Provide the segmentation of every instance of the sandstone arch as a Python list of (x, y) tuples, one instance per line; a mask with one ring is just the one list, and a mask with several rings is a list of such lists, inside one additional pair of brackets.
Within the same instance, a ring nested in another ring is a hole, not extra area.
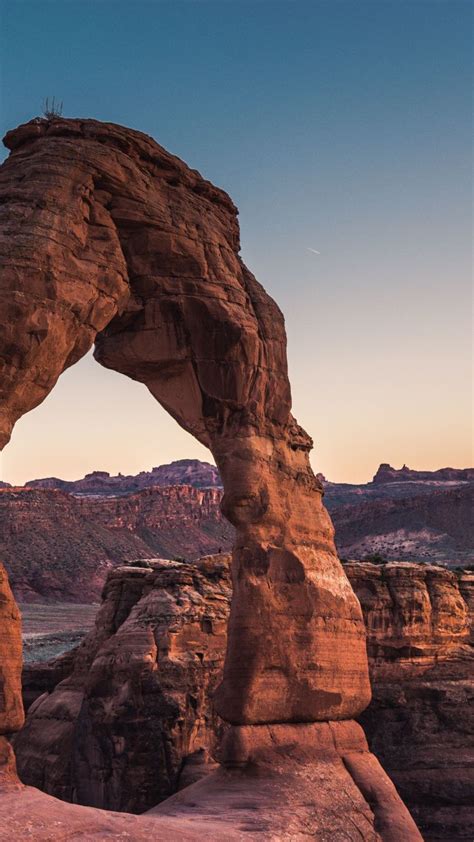
[(309, 466), (308, 453), (313, 443), (291, 416), (284, 324), (281, 312), (240, 260), (237, 211), (229, 198), (144, 135), (94, 121), (62, 120), (33, 122), (7, 135), (5, 143), (13, 151), (1, 170), (1, 206), (8, 219), (3, 229), (2, 332), (1, 356), (4, 361), (1, 402), (2, 442), (7, 440), (15, 420), (45, 398), (62, 371), (82, 356), (95, 341), (98, 362), (143, 382), (179, 423), (212, 450), (225, 482), (224, 512), (239, 531), (235, 553), (235, 595), (226, 672), (217, 700), (219, 712), (232, 723), (310, 721), (352, 717), (366, 706), (370, 697), (361, 611), (336, 557), (331, 523), (321, 502), (321, 489)]
[[(279, 309), (240, 260), (237, 210), (228, 196), (141, 133), (90, 120), (35, 120), (7, 134), (4, 142), (12, 152), (0, 171), (0, 254), (2, 265), (0, 308), (0, 447), (7, 443), (16, 419), (43, 401), (64, 369), (73, 364), (95, 343), (97, 361), (144, 383), (181, 425), (212, 450), (224, 481), (223, 511), (238, 531), (233, 558), (234, 591), (224, 678), (215, 699), (218, 713), (235, 726), (322, 722), (350, 718), (364, 709), (370, 698), (364, 627), (360, 608), (335, 553), (332, 524), (322, 504), (322, 490), (310, 468), (308, 454), (313, 442), (291, 416), (291, 396), (287, 373), (284, 321)], [(299, 731), (298, 741), (319, 740), (342, 774), (341, 751), (363, 752), (359, 735), (318, 726), (319, 730)], [(253, 753), (246, 728), (235, 729), (225, 748), (229, 759), (238, 764)], [(291, 743), (286, 731), (259, 732), (257, 756), (267, 756), (271, 742)], [(379, 839), (373, 828), (367, 839)]]

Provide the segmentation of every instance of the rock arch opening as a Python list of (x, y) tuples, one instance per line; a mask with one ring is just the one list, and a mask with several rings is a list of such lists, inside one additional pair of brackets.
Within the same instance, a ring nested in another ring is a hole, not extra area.
[(94, 343), (98, 362), (143, 383), (178, 423), (212, 451), (224, 482), (223, 512), (238, 531), (234, 553), (234, 592), (224, 679), (215, 699), (219, 714), (234, 724), (312, 721), (351, 717), (365, 707), (370, 696), (363, 624), (359, 606), (336, 557), (331, 522), (322, 504), (321, 488), (309, 465), (308, 454), (313, 442), (291, 416), (291, 394), (287, 375), (285, 330), (282, 314), (240, 259), (237, 210), (228, 196), (142, 134), (91, 120), (36, 120), (6, 135), (5, 143), (12, 151), (1, 171), (2, 210), (8, 213), (4, 243), (2, 360), (0, 427), (4, 445), (17, 418), (44, 399), (63, 370), (79, 360)]
[(9, 132), (4, 141), (12, 153), (0, 170), (0, 258), (2, 267), (0, 309), (0, 449), (8, 440), (16, 420), (43, 401), (65, 369), (74, 364), (95, 344), (98, 362), (143, 383), (179, 424), (212, 451), (224, 482), (223, 512), (236, 529), (232, 566), (233, 591), (223, 679), (214, 697), (215, 710), (229, 725), (220, 749), (223, 765), (234, 768), (233, 775), (220, 768), (201, 782), (163, 802), (147, 816), (131, 817), (64, 804), (40, 793), (33, 796), (17, 787), (11, 751), (4, 736), (21, 727), (19, 619), (5, 578), (0, 571), (0, 810), (20, 838), (54, 820), (92, 839), (131, 827), (134, 839), (149, 839), (157, 828), (172, 839), (235, 839), (244, 831), (284, 838), (287, 834), (324, 836), (328, 833), (385, 842), (421, 839), (388, 778), (369, 752), (359, 725), (347, 721), (364, 709), (371, 697), (361, 608), (336, 556), (332, 523), (322, 503), (322, 490), (309, 465), (310, 438), (293, 419), (286, 361), (286, 339), (282, 314), (240, 259), (237, 211), (230, 198), (142, 133), (90, 120), (40, 119)]

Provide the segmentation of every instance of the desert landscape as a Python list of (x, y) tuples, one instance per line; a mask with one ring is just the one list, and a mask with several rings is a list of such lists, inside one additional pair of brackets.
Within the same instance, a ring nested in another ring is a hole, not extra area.
[[(467, 4), (353, 2), (171, 2), (112, 0), (107, 4), (4, 0), (1, 11), (5, 26), (5, 152), (0, 163), (0, 736), (0, 840), (19, 842), (99, 842), (106, 840), (193, 842), (471, 842), (474, 837), (474, 481), (469, 348), (473, 343), (467, 308), (469, 147)], [(31, 113), (31, 95), (50, 82), (62, 83), (73, 110), (57, 95), (44, 97), (40, 114)]]
[[(216, 467), (198, 460), (182, 460), (135, 476), (111, 477), (103, 472), (95, 472), (78, 481), (64, 481), (53, 478), (31, 480), (22, 487), (5, 486), (0, 491), (0, 554), (7, 569), (14, 594), (20, 602), (69, 602), (98, 601), (108, 572), (115, 565), (141, 558), (180, 558), (192, 561), (202, 556), (232, 549), (235, 532), (221, 512), (223, 486)], [(387, 471), (381, 466), (370, 483), (359, 485), (327, 482), (321, 475), (325, 503), (336, 529), (336, 544), (340, 558), (365, 560), (377, 556), (383, 561), (393, 560), (436, 563), (450, 567), (466, 567), (474, 564), (474, 471), (448, 469), (430, 472)]]

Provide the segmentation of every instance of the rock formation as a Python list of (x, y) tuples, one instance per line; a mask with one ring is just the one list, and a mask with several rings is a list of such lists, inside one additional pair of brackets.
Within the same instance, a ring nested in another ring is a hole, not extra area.
[(455, 482), (474, 481), (474, 468), (469, 468), (461, 469), (448, 467), (432, 471), (422, 471), (411, 469), (404, 464), (401, 469), (396, 469), (387, 463), (382, 463), (373, 478), (373, 483), (404, 482), (408, 481)]
[[(64, 369), (82, 357), (95, 341), (97, 361), (141, 382), (186, 430), (212, 450), (224, 484), (223, 513), (237, 529), (233, 555), (233, 594), (223, 679), (214, 696), (216, 712), (234, 727), (289, 723), (296, 758), (300, 742), (314, 741), (306, 759), (310, 771), (314, 752), (324, 752), (323, 726), (304, 731), (300, 724), (352, 718), (363, 710), (371, 697), (361, 609), (336, 556), (333, 527), (321, 499), (321, 485), (308, 466), (311, 440), (291, 416), (284, 324), (280, 311), (239, 258), (239, 233), (236, 208), (227, 196), (141, 133), (90, 120), (37, 119), (6, 134), (5, 143), (12, 153), (0, 170), (0, 253), (2, 276), (0, 358), (3, 366), (0, 387), (0, 447), (7, 443), (16, 420), (43, 401)], [(345, 743), (343, 726), (327, 764), (349, 788), (340, 787), (340, 816), (354, 812), (349, 786), (358, 788), (362, 805), (374, 794), (372, 829), (364, 838), (378, 838), (375, 824), (394, 824), (384, 838), (400, 838), (400, 821), (408, 825), (406, 839), (419, 838), (403, 805), (388, 793), (389, 780), (371, 765), (366, 777), (357, 764), (343, 765), (344, 752), (359, 753), (372, 762), (356, 733)], [(257, 728), (254, 744), (262, 747), (262, 775), (269, 776), (267, 739)], [(298, 797), (317, 799), (313, 772)], [(243, 768), (234, 780), (238, 792), (249, 788), (249, 776)], [(285, 781), (295, 780), (298, 761), (288, 761)], [(309, 825), (300, 807), (295, 832)], [(227, 773), (222, 769), (213, 785), (219, 787)], [(157, 643), (149, 639), (150, 657)], [(274, 804), (268, 817), (276, 822)]]
[[(30, 706), (25, 727), (14, 740), (22, 780), (51, 794), (87, 805), (134, 812), (146, 810), (177, 789), (208, 772), (216, 738), (225, 726), (213, 714), (211, 695), (223, 665), (225, 649), (223, 629), (229, 609), (230, 585), (227, 556), (215, 556), (190, 567), (176, 562), (150, 562), (150, 568), (123, 567), (110, 573), (95, 630), (78, 649), (50, 664), (24, 667), (25, 707)], [(375, 696), (361, 718), (373, 751), (392, 777), (419, 823), (427, 842), (471, 838), (474, 826), (473, 653), (470, 630), (474, 621), (474, 576), (416, 564), (349, 563), (345, 568), (362, 604), (368, 635), (369, 665)], [(131, 667), (124, 663), (123, 653), (133, 650), (135, 658)], [(150, 658), (148, 640), (162, 641)]]
[(467, 483), (454, 488), (435, 489), (431, 492), (402, 498), (377, 500), (339, 507), (334, 517), (337, 533), (338, 548), (343, 558), (365, 558), (373, 554), (379, 554), (387, 558), (408, 560), (412, 558), (433, 563), (448, 563), (452, 565), (463, 565), (472, 564), (474, 560), (474, 520), (472, 513), (474, 506), (474, 483)]
[(6, 572), (4, 568), (0, 563), (0, 788), (15, 779), (15, 765), (12, 751), (5, 735), (15, 732), (22, 726), (24, 719), (21, 691), (22, 646), (21, 641), (21, 621), (19, 612), (10, 589)]
[[(88, 120), (35, 120), (7, 134), (4, 142), (12, 152), (0, 171), (2, 282), (2, 359), (0, 427), (4, 445), (16, 420), (44, 399), (63, 370), (79, 359), (95, 342), (99, 362), (144, 383), (179, 423), (213, 451), (225, 488), (223, 511), (237, 530), (234, 559), (234, 599), (230, 623), (229, 656), (216, 702), (220, 713), (235, 724), (348, 718), (364, 708), (370, 697), (361, 611), (336, 557), (332, 525), (321, 502), (321, 487), (309, 468), (308, 453), (313, 443), (291, 416), (284, 324), (280, 311), (240, 260), (237, 211), (230, 199), (144, 135), (116, 126)], [(287, 634), (280, 635), (282, 616)]]
[[(35, 480), (23, 487), (0, 489), (0, 555), (7, 570), (14, 596), (22, 602), (53, 601), (98, 601), (107, 573), (112, 567), (137, 558), (155, 557), (195, 559), (208, 554), (231, 550), (236, 530), (222, 515), (220, 478), (214, 466), (194, 460), (183, 460), (132, 476), (111, 477), (104, 472), (94, 472), (83, 479), (71, 482), (55, 479)], [(336, 544), (341, 558), (365, 558), (378, 554), (387, 559), (418, 560), (461, 566), (474, 562), (474, 534), (471, 510), (474, 505), (474, 482), (414, 480), (356, 485), (333, 483), (323, 480), (325, 504), (336, 528)]]
[(373, 695), (372, 703), (360, 717), (372, 749), (390, 775), (415, 818), (426, 842), (446, 842), (450, 840), (471, 840), (474, 834), (474, 656), (472, 633), (474, 622), (474, 577), (473, 573), (449, 572), (441, 568), (410, 564), (390, 564), (382, 566), (364, 563), (347, 565), (346, 570), (362, 605), (368, 633), (368, 649)]
[(80, 494), (120, 494), (133, 492), (145, 488), (159, 486), (187, 485), (197, 488), (223, 487), (217, 468), (212, 464), (195, 459), (183, 459), (164, 465), (157, 466), (148, 471), (142, 471), (135, 475), (126, 475), (120, 474), (112, 476), (106, 471), (94, 471), (81, 479), (73, 481), (62, 480), (54, 477), (32, 480), (26, 483), (24, 487), (37, 488), (53, 488)]
[(198, 489), (187, 486), (154, 487), (122, 496), (81, 497), (63, 491), (38, 488), (0, 491), (0, 554), (8, 571), (12, 589), (17, 599), (23, 602), (43, 602), (56, 601), (77, 602), (98, 601), (108, 572), (112, 567), (137, 558), (158, 557), (195, 559), (203, 555), (232, 548), (234, 529), (222, 515), (220, 508), (222, 492), (217, 488)]
[(222, 675), (231, 592), (229, 556), (216, 556), (191, 565), (169, 561), (149, 561), (149, 567), (120, 567), (109, 574), (95, 628), (72, 656), (69, 652), (48, 669), (46, 665), (27, 669), (26, 703), (32, 704), (25, 728), (15, 738), (21, 780), (65, 800), (108, 809), (143, 812), (176, 791), (185, 758), (208, 762), (219, 724), (211, 706), (211, 696)]

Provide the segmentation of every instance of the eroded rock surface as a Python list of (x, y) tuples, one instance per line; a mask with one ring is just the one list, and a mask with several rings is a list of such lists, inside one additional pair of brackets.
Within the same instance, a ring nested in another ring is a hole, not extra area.
[[(182, 565), (159, 562), (160, 570), (124, 568), (110, 575), (96, 629), (75, 655), (75, 676), (50, 690), (28, 717), (26, 729), (16, 738), (19, 767), (24, 780), (54, 794), (72, 798), (83, 799), (90, 779), (111, 782), (100, 789), (100, 797), (82, 802), (133, 810), (149, 808), (174, 788), (206, 773), (217, 727), (223, 733), (209, 697), (224, 660), (225, 642), (219, 626), (201, 622), (199, 632), (193, 619), (196, 613), (211, 620), (217, 603), (222, 621), (228, 610), (230, 584), (225, 555), (203, 560), (195, 571), (182, 570)], [(472, 645), (468, 645), (473, 614), (465, 598), (474, 594), (474, 575), (415, 564), (378, 565), (352, 562), (345, 567), (363, 606), (368, 633), (369, 662), (375, 697), (362, 718), (373, 751), (395, 782), (430, 842), (454, 838), (469, 839), (472, 834), (474, 787)], [(156, 659), (155, 670), (149, 664), (146, 647), (135, 647), (142, 666), (126, 670), (120, 656), (135, 644), (137, 624), (152, 630), (173, 628), (175, 611), (180, 611), (179, 647)], [(43, 673), (25, 668), (26, 694), (40, 693)], [(175, 768), (182, 772), (169, 778), (161, 741), (165, 732)], [(136, 730), (130, 728), (130, 716), (146, 737), (140, 754), (135, 751)], [(134, 699), (133, 714), (115, 693), (121, 682), (127, 685), (125, 700)], [(142, 676), (151, 676), (157, 692), (143, 693)], [(141, 801), (133, 784), (135, 767), (146, 797)], [(74, 685), (81, 698), (74, 708), (67, 694)], [(163, 705), (163, 697), (177, 701), (172, 716)], [(107, 663), (107, 679), (96, 689), (103, 665)], [(114, 754), (118, 733), (122, 738), (120, 759)], [(100, 752), (95, 744), (100, 733), (103, 737)], [(67, 755), (66, 774), (62, 763)], [(61, 660), (56, 669), (65, 669)]]
[(196, 559), (204, 555), (231, 549), (234, 531), (219, 509), (222, 492), (216, 488), (202, 489), (181, 485), (161, 488), (147, 488), (137, 492), (117, 497), (78, 497), (57, 489), (13, 489), (0, 492), (0, 554), (9, 573), (12, 590), (20, 602), (98, 602), (108, 573), (113, 567), (137, 558), (155, 557)]
[(0, 254), (3, 265), (0, 319), (7, 327), (1, 336), (0, 356), (4, 361), (0, 389), (0, 442), (6, 443), (16, 420), (46, 397), (62, 371), (81, 357), (95, 341), (98, 361), (143, 383), (181, 425), (212, 450), (224, 484), (223, 512), (237, 529), (234, 557), (234, 597), (229, 625), (228, 656), (216, 703), (220, 715), (235, 724), (351, 718), (365, 707), (370, 697), (362, 614), (336, 556), (333, 526), (321, 501), (321, 485), (310, 469), (308, 455), (313, 442), (292, 418), (283, 314), (241, 261), (236, 207), (228, 197), (145, 135), (114, 125), (88, 120), (35, 120), (7, 134), (4, 142), (12, 152), (0, 171)]
[(245, 766), (222, 767), (168, 799), (145, 815), (137, 816), (66, 804), (29, 787), (20, 793), (7, 791), (0, 800), (0, 820), (9, 826), (10, 836), (21, 842), (33, 839), (37, 842), (50, 842), (53, 828), (55, 842), (74, 840), (132, 839), (136, 842), (157, 838), (194, 842), (210, 839), (219, 842), (274, 839), (284, 842), (312, 839), (325, 842), (422, 842), (420, 834), (392, 784), (374, 757), (368, 751), (363, 733), (356, 723), (348, 721), (307, 725), (257, 726), (231, 729), (236, 732), (251, 732), (240, 742), (244, 751), (238, 753)]
[(416, 820), (427, 842), (445, 842), (449, 840), (471, 840), (474, 834), (474, 653), (472, 642), (474, 575), (421, 565), (399, 564), (378, 565), (360, 563), (346, 565), (346, 570), (362, 605), (367, 626), (369, 660), (373, 693), (372, 703), (360, 717), (372, 749), (390, 776)]
[(197, 488), (223, 487), (220, 478), (217, 468), (212, 464), (196, 459), (184, 459), (154, 467), (149, 471), (141, 471), (135, 475), (112, 475), (104, 471), (93, 471), (80, 480), (68, 481), (53, 477), (33, 480), (25, 483), (25, 487), (44, 488), (54, 488), (78, 494), (119, 494), (128, 493), (151, 487), (163, 486), (187, 485)]
[(97, 807), (142, 813), (176, 790), (185, 758), (210, 761), (209, 753), (218, 731), (218, 721), (209, 700), (222, 674), (230, 603), (230, 556), (216, 556), (192, 566), (166, 560), (146, 562), (152, 566), (118, 568), (109, 575), (95, 628), (76, 651), (61, 658), (55, 667), (62, 680), (48, 693), (45, 684), (52, 676), (36, 667), (29, 671), (28, 703), (37, 691), (24, 729), (14, 738), (21, 779), (63, 799)]
[(0, 735), (8, 734), (17, 730), (22, 726), (24, 719), (21, 691), (22, 646), (21, 639), (21, 617), (9, 586), (8, 579), (5, 569), (0, 562)]
[[(223, 491), (216, 467), (198, 460), (183, 460), (131, 476), (109, 476), (106, 472), (96, 471), (77, 481), (67, 481), (51, 478), (33, 481), (22, 487), (0, 489), (0, 556), (7, 570), (14, 595), (21, 602), (99, 600), (107, 573), (114, 566), (141, 557), (184, 558), (188, 560), (232, 549), (235, 533), (233, 527), (222, 514), (220, 507)], [(341, 558), (363, 558), (377, 553), (388, 559), (464, 565), (474, 559), (474, 527), (471, 512), (474, 508), (474, 483), (461, 480), (414, 480), (356, 485), (328, 482), (322, 478), (325, 504), (336, 528), (336, 544)]]
[[(12, 153), (0, 170), (0, 258), (2, 270), (0, 357), (0, 447), (7, 443), (16, 420), (43, 401), (64, 369), (82, 357), (95, 341), (98, 362), (141, 382), (185, 429), (211, 449), (224, 484), (223, 513), (237, 530), (232, 563), (233, 595), (222, 681), (213, 696), (215, 712), (234, 727), (249, 726), (257, 743), (260, 724), (307, 723), (322, 731), (345, 726), (326, 720), (349, 720), (363, 710), (371, 697), (361, 607), (337, 558), (331, 521), (322, 503), (322, 485), (310, 469), (308, 454), (313, 442), (292, 417), (283, 315), (240, 259), (237, 211), (229, 197), (143, 134), (90, 120), (37, 119), (8, 133), (4, 141)], [(125, 622), (104, 616), (93, 648), (81, 647), (72, 675), (61, 684), (62, 698), (54, 693), (31, 706), (30, 717), (46, 709), (42, 727), (51, 730), (51, 755), (73, 738), (75, 717), (81, 721), (92, 755), (78, 757), (78, 768), (85, 762), (94, 782), (84, 798), (112, 798), (126, 771), (121, 766), (126, 739), (137, 770), (134, 785), (140, 792), (141, 756), (146, 753), (139, 710), (163, 704), (162, 715), (173, 720), (183, 697), (167, 697), (156, 677), (162, 659), (180, 672), (185, 651), (197, 655), (189, 681), (202, 685), (205, 653), (179, 634), (207, 635), (209, 645), (222, 637), (225, 621), (217, 612), (210, 629), (189, 592), (188, 597), (193, 620), (183, 626), (166, 589), (143, 593), (132, 585), (118, 597)], [(226, 769), (189, 788), (202, 805), (170, 805), (154, 818), (163, 835), (186, 839), (183, 828), (219, 839), (239, 838), (239, 834), (313, 835), (315, 826), (320, 838), (394, 840), (399, 835), (401, 814), (406, 841), (420, 837), (389, 781), (359, 740), (339, 752), (323, 744), (321, 767), (317, 763), (318, 738), (303, 771), (297, 739), (257, 772), (268, 781), (258, 817), (241, 806), (255, 794), (255, 766), (250, 757), (235, 787), (225, 788)], [(81, 833), (74, 825), (92, 814), (39, 798), (28, 792), (0, 798), (0, 816), (18, 840), (40, 834), (44, 815), (71, 836)], [(199, 738), (198, 697), (186, 686), (186, 711), (175, 741)], [(109, 731), (117, 774), (110, 783), (101, 776), (103, 748), (93, 721)], [(154, 612), (154, 599), (164, 600), (172, 618), (163, 629), (144, 621), (142, 610)], [(174, 754), (163, 730), (160, 735), (170, 778), (174, 775)], [(67, 778), (71, 752), (64, 751), (57, 766), (60, 781)], [(97, 815), (85, 838), (96, 838), (105, 817)], [(208, 814), (209, 799), (220, 802), (220, 817)], [(291, 791), (297, 811), (280, 806)], [(81, 660), (88, 687), (76, 682)], [(249, 822), (236, 830), (236, 798), (240, 799), (237, 816)], [(346, 749), (356, 762), (345, 766)]]
[(7, 789), (17, 784), (15, 760), (8, 736), (19, 729), (24, 721), (24, 711), (22, 702), (21, 683), (22, 655), (21, 630), (21, 621), (20, 614), (9, 586), (8, 579), (5, 569), (0, 562), (0, 790)]
[(440, 567), (402, 562), (375, 564), (367, 562), (350, 562), (345, 564), (346, 572), (362, 605), (367, 632), (367, 650), (373, 669), (397, 661), (400, 668), (411, 661), (432, 663), (433, 659), (447, 657), (452, 653), (456, 653), (463, 644), (467, 644), (469, 639), (471, 619), (468, 605), (463, 597), (462, 590), (467, 591), (467, 587), (461, 583), (474, 580), (473, 574), (456, 572)]

